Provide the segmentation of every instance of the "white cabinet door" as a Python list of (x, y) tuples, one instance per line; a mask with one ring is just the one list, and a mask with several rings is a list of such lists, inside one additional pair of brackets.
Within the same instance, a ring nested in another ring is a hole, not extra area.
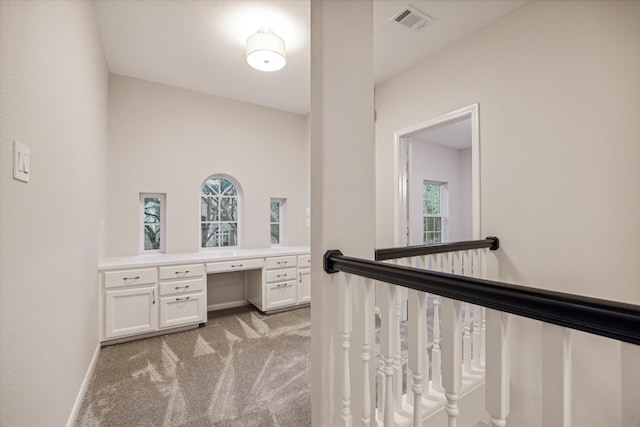
[(106, 297), (105, 306), (105, 338), (111, 338), (154, 331), (157, 329), (158, 321), (158, 308), (156, 290), (156, 286), (151, 287), (137, 288), (129, 288), (117, 290), (107, 290), (105, 293)]
[(184, 295), (176, 295), (169, 297), (165, 297), (161, 298), (160, 323), (161, 328), (173, 327), (197, 323), (206, 322), (207, 316), (205, 294), (201, 292), (199, 293)]
[(299, 288), (299, 294), (298, 303), (305, 303), (311, 301), (311, 269), (300, 269), (299, 272), (298, 284)]

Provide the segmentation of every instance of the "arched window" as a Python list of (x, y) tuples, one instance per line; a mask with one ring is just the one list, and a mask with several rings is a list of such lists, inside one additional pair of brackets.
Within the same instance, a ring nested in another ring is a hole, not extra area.
[(232, 178), (221, 175), (214, 175), (206, 179), (201, 189), (201, 248), (238, 246), (239, 238), (239, 186)]

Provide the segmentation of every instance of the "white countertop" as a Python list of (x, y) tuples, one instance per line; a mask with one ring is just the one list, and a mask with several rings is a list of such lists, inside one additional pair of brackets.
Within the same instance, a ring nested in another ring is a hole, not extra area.
[(98, 271), (127, 268), (133, 268), (172, 264), (198, 263), (202, 263), (222, 261), (230, 261), (244, 259), (276, 256), (308, 254), (311, 248), (307, 246), (294, 246), (292, 247), (279, 247), (244, 249), (217, 249), (203, 250), (199, 252), (169, 254), (159, 253), (143, 255), (118, 257), (108, 257), (98, 264)]

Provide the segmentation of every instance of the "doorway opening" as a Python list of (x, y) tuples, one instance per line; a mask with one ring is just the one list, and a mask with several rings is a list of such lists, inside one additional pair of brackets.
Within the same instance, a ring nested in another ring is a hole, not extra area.
[(480, 163), (478, 113), (478, 104), (469, 106), (395, 132), (396, 154), (396, 184), (395, 247), (480, 239)]

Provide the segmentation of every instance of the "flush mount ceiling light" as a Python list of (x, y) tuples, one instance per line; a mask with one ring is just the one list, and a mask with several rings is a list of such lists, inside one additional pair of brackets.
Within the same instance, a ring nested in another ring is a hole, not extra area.
[(247, 38), (246, 47), (247, 62), (254, 68), (263, 71), (276, 71), (282, 69), (286, 63), (286, 59), (285, 44), (282, 38), (276, 35), (270, 28), (262, 27), (254, 34)]

